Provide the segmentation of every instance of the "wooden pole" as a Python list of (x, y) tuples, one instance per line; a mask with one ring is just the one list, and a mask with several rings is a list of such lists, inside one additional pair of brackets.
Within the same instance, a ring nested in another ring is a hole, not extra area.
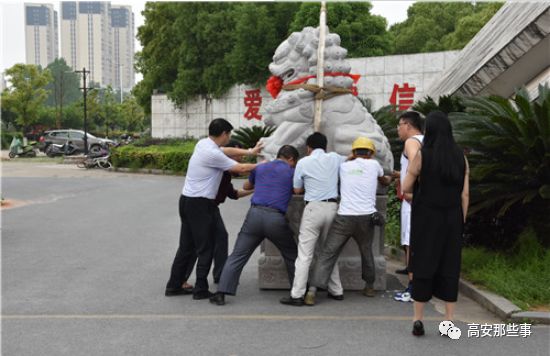
[[(319, 42), (317, 56), (317, 85), (322, 88), (324, 85), (324, 59), (325, 39), (326, 35), (325, 31), (326, 27), (326, 2), (322, 0), (321, 5), (320, 17), (319, 36)], [(322, 99), (316, 99), (315, 106), (314, 127), (314, 131), (317, 132), (320, 130), (321, 119), (322, 109)]]

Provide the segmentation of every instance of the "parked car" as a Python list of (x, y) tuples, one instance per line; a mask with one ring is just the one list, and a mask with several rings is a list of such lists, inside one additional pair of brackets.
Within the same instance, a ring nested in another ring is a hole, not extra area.
[[(39, 140), (39, 149), (45, 152), (48, 146), (52, 143), (62, 145), (68, 142), (72, 142), (80, 151), (84, 151), (84, 131), (69, 129), (62, 129), (60, 130), (53, 130), (45, 131)], [(88, 151), (92, 152), (96, 152), (100, 151), (102, 147), (108, 146), (112, 146), (116, 144), (114, 141), (107, 139), (96, 137), (87, 132)]]

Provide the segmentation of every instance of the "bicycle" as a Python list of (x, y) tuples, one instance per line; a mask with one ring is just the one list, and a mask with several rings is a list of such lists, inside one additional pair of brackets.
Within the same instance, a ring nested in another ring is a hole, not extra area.
[(88, 157), (82, 161), (77, 163), (77, 167), (80, 168), (84, 168), (89, 169), (97, 167), (99, 168), (108, 169), (112, 167), (112, 165), (109, 160), (109, 155), (105, 156), (97, 157)]

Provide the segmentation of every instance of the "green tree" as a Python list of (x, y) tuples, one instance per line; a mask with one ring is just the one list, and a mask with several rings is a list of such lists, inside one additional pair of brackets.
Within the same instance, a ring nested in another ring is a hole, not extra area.
[(63, 108), (62, 123), (62, 127), (66, 128), (79, 129), (83, 129), (83, 101), (81, 100), (68, 105)]
[(449, 50), (462, 49), (494, 15), (499, 10), (503, 3), (493, 2), (494, 3), (479, 4), (479, 11), (475, 12), (472, 14), (459, 19), (456, 24), (454, 32), (444, 36), (442, 40), (444, 44), (445, 49)]
[(141, 132), (145, 127), (145, 116), (144, 112), (142, 108), (138, 103), (134, 96), (127, 96), (120, 107), (121, 122), (123, 123), (122, 127), (129, 132)]
[(105, 120), (104, 111), (102, 107), (100, 95), (101, 94), (100, 90), (95, 89), (91, 90), (87, 93), (86, 104), (88, 130), (99, 131), (101, 127), (105, 124)]
[(68, 66), (63, 58), (58, 58), (49, 64), (47, 68), (52, 75), (52, 81), (45, 87), (50, 92), (46, 101), (46, 105), (55, 107), (56, 116), (55, 125), (57, 128), (61, 127), (63, 107), (65, 105), (70, 104), (81, 99), (82, 95), (80, 91), (79, 76), (78, 74), (73, 72), (71, 68)]
[(502, 3), (479, 3), (474, 5), (467, 2), (415, 2), (408, 10), (408, 18), (404, 22), (393, 25), (389, 30), (393, 38), (394, 48), (394, 54), (416, 53), (439, 51), (462, 48), (477, 33), (502, 5)]
[(113, 88), (109, 85), (103, 92), (103, 99), (101, 103), (101, 114), (104, 118), (105, 132), (105, 136), (108, 137), (109, 135), (109, 129), (112, 131), (118, 126), (119, 122), (119, 113), (118, 104), (115, 98)]
[[(371, 14), (372, 3), (364, 2), (329, 2), (327, 5), (327, 24), (331, 32), (339, 34), (341, 38), (341, 45), (348, 50), (348, 57), (360, 57), (379, 56), (387, 54), (391, 47), (390, 40), (391, 38), (386, 31), (387, 23), (386, 19), (381, 16)], [(299, 11), (294, 15), (294, 19), (290, 27), (290, 32), (299, 31), (305, 26), (317, 27), (319, 23), (320, 3), (301, 3)]]
[(39, 118), (38, 112), (43, 105), (49, 92), (44, 88), (52, 78), (49, 70), (41, 70), (38, 66), (21, 64), (17, 64), (6, 70), (6, 75), (11, 83), (11, 87), (7, 88), (4, 92), (2, 96), (3, 105), (17, 116), (16, 122), (25, 132), (29, 130), (30, 126), (38, 122)]

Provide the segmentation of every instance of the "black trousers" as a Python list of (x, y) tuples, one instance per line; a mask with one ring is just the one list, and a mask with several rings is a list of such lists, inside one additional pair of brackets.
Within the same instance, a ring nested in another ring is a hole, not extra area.
[(219, 224), (215, 222), (222, 217), (215, 213), (218, 209), (213, 200), (202, 198), (194, 198), (188, 197), (181, 195), (179, 202), (179, 213), (181, 221), (181, 229), (178, 249), (172, 265), (170, 278), (167, 284), (167, 288), (179, 288), (185, 282), (187, 268), (191, 260), (197, 256), (196, 279), (193, 292), (195, 293), (208, 290), (208, 284), (207, 277), (209, 273), (212, 262), (216, 229)]
[[(223, 268), (228, 257), (228, 234), (226, 229), (218, 207), (216, 209), (216, 215), (215, 223), (218, 225), (215, 227), (214, 250), (213, 254), (214, 265), (212, 273), (213, 277), (215, 281), (219, 281)], [(185, 276), (185, 281), (188, 280), (194, 268), (195, 264), (197, 260), (197, 256), (194, 254), (193, 258), (191, 259), (186, 269)]]

